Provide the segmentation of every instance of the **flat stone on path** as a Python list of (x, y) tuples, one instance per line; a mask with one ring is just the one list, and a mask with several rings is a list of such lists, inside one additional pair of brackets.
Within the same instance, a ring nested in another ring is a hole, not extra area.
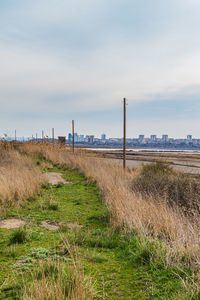
[(46, 229), (51, 231), (55, 231), (59, 229), (59, 226), (57, 222), (52, 220), (47, 220), (49, 221), (42, 221), (41, 224), (42, 226), (46, 228)]
[(61, 183), (65, 184), (69, 184), (72, 182), (68, 182), (62, 177), (62, 173), (54, 172), (49, 172), (45, 174), (45, 175), (47, 179), (50, 184), (55, 185), (61, 182)]
[(5, 219), (0, 221), (0, 228), (5, 229), (12, 229), (21, 227), (25, 225), (27, 223), (24, 221), (19, 219), (13, 218), (9, 219)]

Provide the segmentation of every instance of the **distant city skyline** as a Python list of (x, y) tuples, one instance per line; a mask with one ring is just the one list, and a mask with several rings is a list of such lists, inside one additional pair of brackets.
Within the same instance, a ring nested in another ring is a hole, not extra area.
[[(126, 143), (128, 148), (134, 148), (136, 149), (141, 148), (148, 149), (146, 148), (172, 149), (179, 150), (183, 149), (194, 150), (200, 150), (200, 138), (195, 138), (191, 135), (187, 135), (185, 138), (181, 138), (175, 139), (165, 134), (161, 137), (157, 137), (157, 135), (152, 135), (149, 137), (145, 137), (145, 135), (139, 135), (136, 139), (135, 137), (126, 139)], [(101, 138), (96, 137), (95, 135), (85, 135), (74, 133), (74, 141), (75, 145), (79, 146), (88, 147), (88, 146), (93, 147), (101, 147), (105, 148), (109, 147), (116, 148), (122, 148), (123, 144), (123, 138), (118, 138), (114, 137), (110, 138), (106, 138), (106, 134), (101, 134)], [(42, 138), (37, 136), (37, 137), (32, 136), (31, 138), (20, 138), (22, 137), (11, 138), (7, 137), (7, 140), (12, 141), (10, 140), (19, 141), (29, 141), (33, 142), (37, 141), (59, 142), (68, 145), (73, 145), (73, 135), (69, 132), (67, 136), (59, 136), (54, 138), (48, 137), (43, 136)]]
[[(185, 139), (189, 140), (196, 139), (200, 139), (200, 134), (199, 137), (194, 136), (191, 134), (187, 134), (183, 137), (173, 137), (167, 134), (158, 135), (156, 134), (150, 134), (149, 136), (144, 134), (140, 134), (137, 136), (127, 136), (127, 139), (140, 139), (138, 140), (149, 139), (154, 140), (158, 139), (162, 139), (166, 141), (169, 139)], [(99, 136), (97, 136), (94, 134), (80, 134), (77, 132), (74, 133), (75, 138), (75, 142), (78, 137), (83, 141), (84, 138), (88, 136), (93, 136), (98, 139), (105, 140), (114, 138), (121, 139), (124, 137), (108, 136), (107, 134), (103, 133)], [(42, 139), (43, 137), (41, 133), (41, 135), (39, 134), (24, 136), (18, 136), (16, 133), (16, 138), (19, 139), (24, 139), (22, 138), (31, 139), (31, 138), (38, 139)], [(57, 135), (53, 136), (57, 139), (60, 136), (65, 136), (67, 140), (68, 139), (72, 139), (72, 133), (70, 132), (65, 135)], [(0, 139), (15, 139), (15, 136), (4, 135), (0, 134)], [(49, 135), (44, 132), (44, 138), (48, 138), (50, 139), (52, 138), (52, 134)]]

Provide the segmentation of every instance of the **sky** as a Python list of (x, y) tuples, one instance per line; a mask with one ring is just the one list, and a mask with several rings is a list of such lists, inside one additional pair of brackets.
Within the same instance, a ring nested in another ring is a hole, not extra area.
[(105, 132), (108, 137), (122, 137), (122, 118), (123, 98), (127, 97), (127, 135), (131, 138), (141, 134), (148, 136), (152, 134), (168, 134), (172, 137), (185, 137), (188, 133), (200, 139), (200, 0), (192, 0), (83, 0), (0, 0), (0, 136), (6, 134), (13, 137), (15, 128), (18, 136), (41, 135), (42, 129), (49, 137), (53, 126), (57, 135), (66, 135), (71, 129), (71, 120), (75, 119), (75, 128), (78, 133), (100, 135)]

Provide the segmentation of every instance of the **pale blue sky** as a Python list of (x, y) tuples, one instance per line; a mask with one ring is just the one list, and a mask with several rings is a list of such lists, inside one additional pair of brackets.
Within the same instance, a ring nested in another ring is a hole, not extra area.
[(166, 133), (174, 137), (190, 134), (200, 138), (200, 0), (194, 0), (108, 0), (16, 0), (1, 0), (0, 5), (0, 135), (5, 134), (13, 135), (15, 127), (20, 136), (40, 133), (42, 129), (49, 135), (52, 127), (56, 127), (56, 133), (61, 135), (70, 131), (71, 119), (75, 119), (77, 132), (84, 134), (88, 133), (98, 135), (105, 131), (108, 136), (120, 137), (122, 133), (122, 97), (128, 97), (128, 137), (134, 137), (140, 134), (148, 135), (152, 133), (160, 135)]

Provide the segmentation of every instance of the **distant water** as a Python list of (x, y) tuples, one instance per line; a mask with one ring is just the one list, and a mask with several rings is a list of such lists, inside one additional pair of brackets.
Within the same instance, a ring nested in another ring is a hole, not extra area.
[[(128, 147), (127, 152), (135, 151), (133, 152), (141, 152), (146, 153), (144, 152), (153, 153), (172, 153), (189, 154), (200, 154), (200, 150), (191, 150), (175, 149), (176, 150), (168, 149), (159, 149), (153, 148), (155, 149), (149, 148), (151, 149), (145, 148), (140, 149), (138, 148), (129, 148)], [(122, 151), (122, 148), (84, 148), (88, 150), (101, 151)]]

